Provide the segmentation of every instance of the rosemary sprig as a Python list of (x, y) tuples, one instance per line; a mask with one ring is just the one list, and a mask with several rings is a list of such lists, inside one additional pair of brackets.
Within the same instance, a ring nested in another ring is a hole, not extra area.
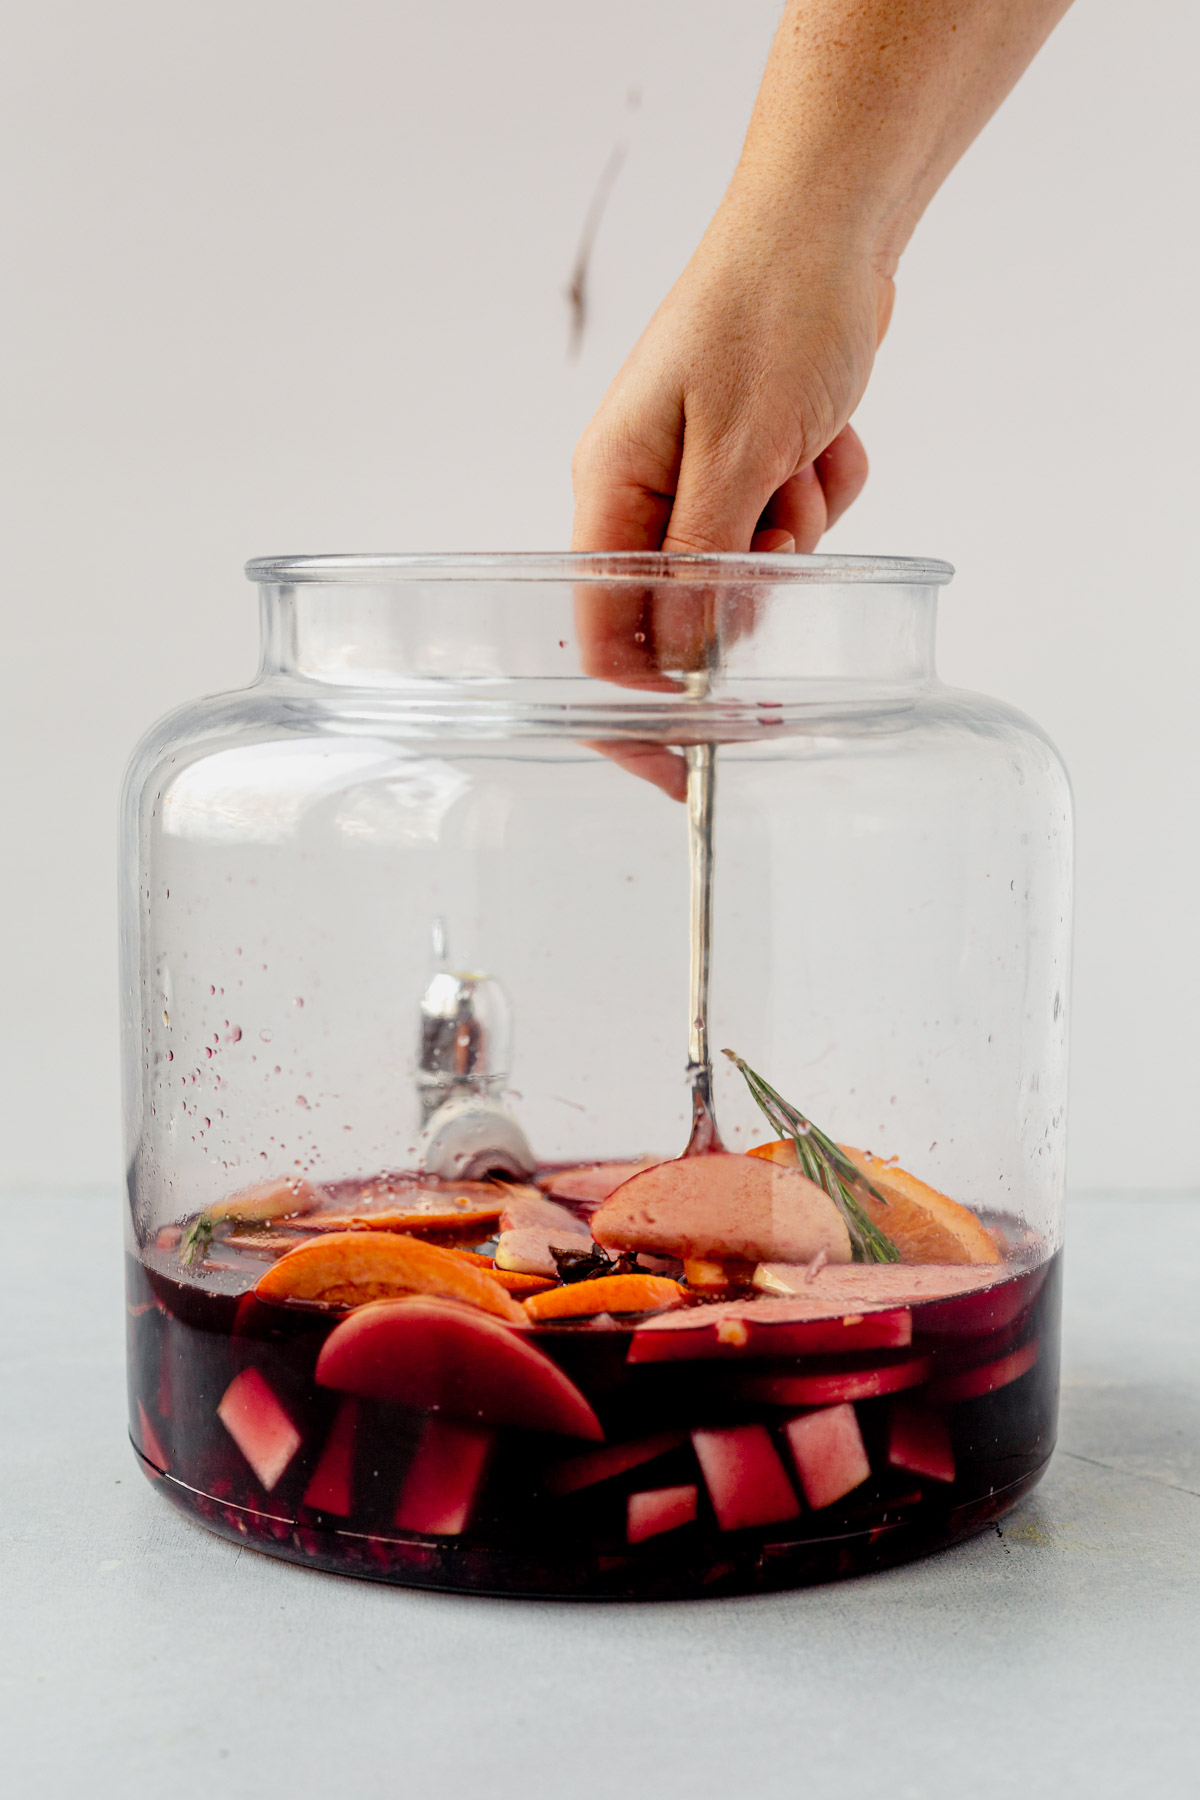
[(207, 1212), (202, 1212), (193, 1220), (184, 1233), (179, 1246), (179, 1261), (188, 1267), (204, 1261), (213, 1238), (213, 1221)]
[(793, 1140), (802, 1172), (828, 1194), (843, 1215), (850, 1237), (855, 1262), (899, 1263), (901, 1255), (892, 1240), (870, 1220), (857, 1194), (863, 1189), (884, 1206), (890, 1203), (846, 1156), (838, 1145), (781, 1096), (735, 1052), (725, 1048), (724, 1053), (741, 1072), (757, 1105), (778, 1135)]

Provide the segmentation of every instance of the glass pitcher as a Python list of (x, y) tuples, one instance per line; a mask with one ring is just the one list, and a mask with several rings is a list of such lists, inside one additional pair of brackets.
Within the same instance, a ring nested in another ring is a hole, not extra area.
[(502, 1593), (631, 1597), (760, 1590), (864, 1571), (928, 1552), (982, 1528), (1036, 1483), (1053, 1448), (1057, 1398), (1071, 846), (1068, 780), (1044, 733), (1006, 705), (939, 684), (933, 648), (942, 563), (843, 557), (450, 555), (274, 558), (249, 565), (261, 593), (263, 662), (252, 686), (185, 707), (154, 728), (133, 757), (124, 802), (123, 913), (131, 1434), (146, 1473), (181, 1510), (234, 1541), (313, 1566), (397, 1582)]

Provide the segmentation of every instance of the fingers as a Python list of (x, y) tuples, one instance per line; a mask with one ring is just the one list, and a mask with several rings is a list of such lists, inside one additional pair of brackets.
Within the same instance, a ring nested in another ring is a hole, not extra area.
[(781, 473), (756, 446), (724, 451), (690, 426), (686, 429), (674, 503), (661, 547), (666, 552), (704, 554), (747, 551), (750, 546), (763, 509)]
[(848, 424), (817, 457), (815, 466), (824, 494), (827, 514), (826, 529), (831, 528), (859, 496), (867, 480), (869, 469), (867, 454), (861, 441), (852, 427)]
[(622, 769), (651, 783), (673, 800), (681, 803), (686, 800), (687, 784), (687, 764), (680, 750), (647, 742), (593, 741), (586, 746), (597, 751)]
[(761, 534), (784, 532), (792, 538), (794, 550), (808, 555), (815, 549), (827, 525), (826, 497), (814, 466), (810, 464), (793, 475), (775, 491), (764, 510), (760, 524)]
[(621, 407), (603, 406), (577, 444), (572, 465), (575, 506), (571, 549), (583, 552), (659, 550), (674, 502), (683, 433), (682, 405), (677, 394), (655, 392), (647, 396), (637, 392)]

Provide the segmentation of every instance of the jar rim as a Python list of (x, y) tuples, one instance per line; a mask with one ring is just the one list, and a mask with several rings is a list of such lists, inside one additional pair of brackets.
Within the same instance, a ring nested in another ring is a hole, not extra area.
[(600, 581), (611, 583), (675, 580), (711, 586), (725, 584), (815, 585), (832, 583), (943, 586), (953, 578), (954, 566), (939, 559), (858, 555), (806, 555), (787, 553), (675, 553), (627, 551), (602, 553), (550, 552), (476, 552), (290, 555), (258, 557), (245, 564), (246, 577), (257, 584), (284, 585), (307, 583), (378, 585), (415, 581)]

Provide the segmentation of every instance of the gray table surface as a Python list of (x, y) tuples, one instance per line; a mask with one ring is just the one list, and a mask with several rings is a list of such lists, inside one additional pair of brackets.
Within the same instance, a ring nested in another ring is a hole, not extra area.
[(1200, 1793), (1200, 1196), (1082, 1197), (1072, 1206), (1068, 1238), (1064, 1412), (1059, 1448), (1047, 1480), (1003, 1524), (960, 1548), (900, 1570), (793, 1594), (645, 1606), (487, 1600), (392, 1589), (296, 1568), (229, 1545), (178, 1517), (140, 1476), (125, 1437), (118, 1205), (114, 1197), (15, 1194), (2, 1203), (7, 1299), (0, 1317), (1, 1520), (0, 1767), (14, 1797), (161, 1792), (171, 1796), (486, 1795), (490, 1798), (886, 1796), (888, 1800)]

